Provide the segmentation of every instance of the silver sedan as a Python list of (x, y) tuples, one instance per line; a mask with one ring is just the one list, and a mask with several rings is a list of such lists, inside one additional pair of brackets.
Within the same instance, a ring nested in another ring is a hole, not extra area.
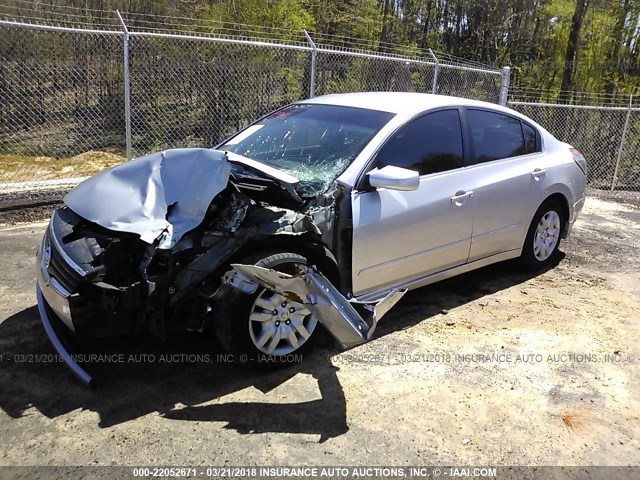
[(213, 149), (176, 149), (139, 158), (87, 180), (65, 197), (65, 206), (55, 212), (39, 253), (38, 293), (41, 316), (51, 339), (81, 379), (91, 378), (72, 361), (58, 337), (60, 327), (77, 336), (93, 338), (141, 331), (163, 337), (179, 328), (200, 331), (210, 321), (223, 347), (251, 361), (283, 361), (309, 347), (321, 323), (347, 348), (370, 339), (380, 318), (409, 290), (500, 261), (517, 258), (528, 269), (550, 266), (584, 205), (587, 162), (576, 148), (560, 141), (532, 120), (507, 108), (474, 100), (425, 94), (377, 92), (323, 96), (286, 106), (254, 122)]

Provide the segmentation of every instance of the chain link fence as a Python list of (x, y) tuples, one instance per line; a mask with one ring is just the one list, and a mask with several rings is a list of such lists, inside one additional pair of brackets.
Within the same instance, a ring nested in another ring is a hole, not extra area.
[(343, 93), (357, 91), (402, 91), (435, 93), (476, 99), (494, 102), (498, 102), (501, 83), (501, 71), (484, 69), (470, 66), (460, 66), (438, 62), (436, 57), (432, 60), (419, 60), (407, 57), (396, 57), (338, 51), (319, 50), (317, 54), (317, 71), (316, 94)]
[(46, 180), (72, 176), (80, 176), (121, 162), (125, 143), (122, 58), (122, 37), (107, 32), (78, 35), (62, 31), (5, 29), (0, 32), (0, 140), (0, 183), (30, 180)]
[(408, 59), (361, 54), (350, 54), (340, 51), (328, 51), (323, 49), (317, 53), (317, 71), (315, 93), (319, 95), (360, 91), (431, 91), (431, 82), (433, 77), (435, 66), (430, 64), (412, 59)]
[[(588, 163), (588, 184), (594, 188), (628, 190), (640, 190), (640, 108), (633, 106), (632, 98), (619, 96), (575, 95), (569, 100), (574, 104), (561, 103), (558, 99), (544, 98), (545, 102), (533, 101), (530, 97), (533, 93), (515, 89), (510, 92), (508, 106), (530, 117), (551, 132), (555, 137), (576, 147), (583, 153)], [(545, 92), (537, 92), (538, 96)]]
[(120, 17), (122, 28), (106, 26), (100, 30), (83, 29), (0, 20), (0, 184), (3, 188), (28, 187), (39, 183), (81, 178), (126, 160), (128, 151), (134, 156), (174, 147), (211, 147), (255, 119), (281, 106), (316, 95), (358, 91), (407, 91), (441, 93), (497, 102), (501, 86), (501, 72), (475, 65), (457, 64), (450, 59), (441, 62), (434, 56), (420, 58), (314, 44), (311, 35), (300, 32), (301, 41), (269, 40), (197, 34), (170, 34), (153, 31), (131, 31)]
[(310, 67), (310, 57), (307, 52), (293, 49), (206, 41), (197, 38), (189, 39), (136, 35), (131, 37), (130, 49), (132, 149), (134, 156), (167, 148), (201, 146), (213, 146), (258, 117), (286, 104), (305, 98), (308, 91)]
[[(505, 103), (509, 74), (431, 52), (426, 58), (369, 51), (326, 44), (325, 38), (316, 46), (312, 35), (300, 31), (301, 41), (282, 38), (265, 39), (181, 30), (179, 34), (170, 34), (154, 27), (130, 32), (124, 20), (114, 17), (98, 29), (65, 27), (0, 20), (0, 188), (72, 181), (125, 161), (128, 155), (136, 156), (167, 148), (215, 145), (251, 121), (283, 105), (316, 95), (360, 91), (407, 91), (436, 93)], [(640, 190), (640, 106), (620, 96), (571, 93), (569, 98), (559, 98), (556, 92), (511, 88), (508, 105), (537, 121), (560, 139), (578, 147), (589, 161), (589, 185), (598, 188)]]

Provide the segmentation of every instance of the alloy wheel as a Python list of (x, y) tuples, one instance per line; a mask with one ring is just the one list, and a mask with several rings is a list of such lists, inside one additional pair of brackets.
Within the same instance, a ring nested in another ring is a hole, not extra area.
[(258, 350), (269, 355), (279, 356), (291, 354), (300, 348), (312, 335), (317, 325), (317, 320), (305, 306), (301, 303), (293, 301), (273, 291), (263, 289), (254, 302), (250, 311), (249, 320), (249, 330), (252, 342)]
[(552, 255), (556, 248), (559, 240), (561, 222), (560, 217), (556, 211), (550, 210), (541, 217), (536, 229), (533, 241), (533, 249), (535, 258), (539, 261), (545, 261)]

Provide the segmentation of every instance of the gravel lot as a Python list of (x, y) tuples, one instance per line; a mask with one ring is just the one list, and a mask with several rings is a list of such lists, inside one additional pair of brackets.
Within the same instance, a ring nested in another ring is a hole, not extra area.
[[(102, 385), (90, 392), (78, 383), (62, 364), (46, 361), (53, 351), (40, 324), (34, 299), (34, 254), (45, 224), (46, 207), (27, 217), (33, 223), (20, 223), (20, 218), (5, 214), (0, 227), (0, 290), (3, 300), (0, 311), (0, 465), (170, 465), (250, 465), (259, 464), (372, 465), (415, 464), (502, 465), (640, 465), (640, 258), (640, 194), (592, 192), (571, 240), (561, 246), (566, 255), (557, 267), (533, 277), (520, 273), (510, 264), (497, 265), (409, 293), (383, 320), (372, 342), (344, 353), (328, 338), (298, 366), (274, 372), (259, 372), (215, 360), (220, 349), (208, 335), (179, 338), (164, 346), (122, 346), (128, 361), (94, 366)], [(162, 354), (186, 354), (198, 355), (198, 361), (161, 361)], [(129, 354), (153, 354), (156, 361), (133, 362)]]

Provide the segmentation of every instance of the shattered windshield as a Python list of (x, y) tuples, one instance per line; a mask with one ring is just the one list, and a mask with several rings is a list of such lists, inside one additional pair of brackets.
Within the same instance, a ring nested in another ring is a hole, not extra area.
[(303, 195), (314, 195), (323, 190), (344, 171), (370, 140), (391, 118), (394, 114), (372, 110), (340, 106), (313, 104), (300, 104), (287, 107), (272, 114), (240, 132), (217, 149), (235, 153), (251, 159), (256, 160), (289, 173), (300, 180), (300, 190)]

